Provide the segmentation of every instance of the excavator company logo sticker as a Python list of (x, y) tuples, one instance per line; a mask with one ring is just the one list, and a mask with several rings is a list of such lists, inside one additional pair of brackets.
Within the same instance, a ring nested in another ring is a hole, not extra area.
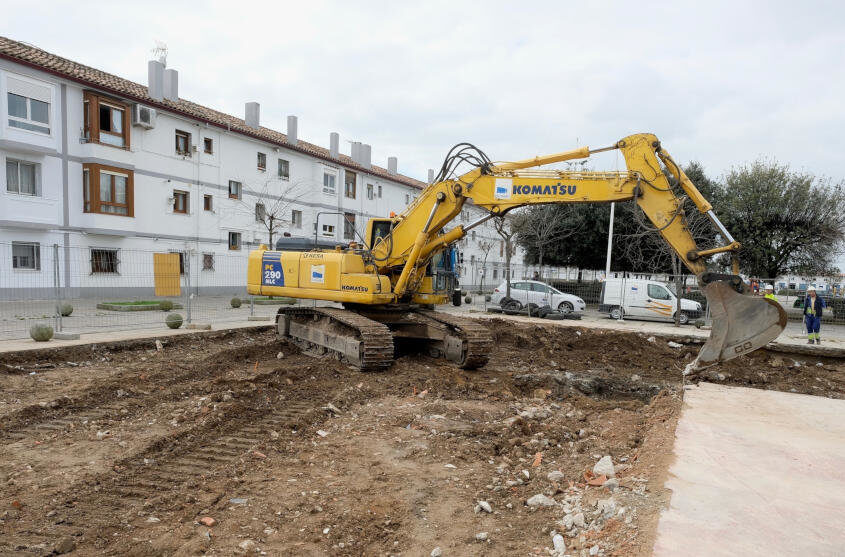
[(497, 178), (495, 182), (495, 186), (494, 195), (495, 199), (511, 199), (512, 179)]
[(272, 259), (266, 255), (262, 262), (262, 285), (271, 286), (284, 286), (284, 276), (280, 260), (278, 258)]
[(363, 293), (369, 292), (369, 288), (365, 286), (344, 285), (340, 288), (344, 291), (349, 291)]
[(558, 196), (571, 195), (575, 195), (577, 187), (576, 185), (566, 185), (559, 183), (551, 185), (513, 185), (513, 193), (521, 195), (554, 195)]
[(314, 283), (325, 284), (325, 265), (311, 265), (311, 282)]

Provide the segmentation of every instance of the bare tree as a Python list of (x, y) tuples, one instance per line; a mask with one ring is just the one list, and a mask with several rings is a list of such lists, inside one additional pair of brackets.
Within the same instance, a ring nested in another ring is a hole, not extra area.
[(560, 242), (577, 231), (580, 225), (580, 214), (570, 206), (558, 206), (549, 204), (529, 207), (513, 216), (514, 220), (513, 226), (516, 231), (518, 241), (528, 249), (529, 255), (537, 255), (540, 276), (542, 277), (544, 255), (549, 247)]
[(515, 252), (514, 238), (516, 234), (511, 218), (506, 216), (499, 216), (493, 219), (493, 223), (497, 233), (501, 237), (504, 244), (504, 251), (506, 271), (506, 296), (510, 298), (511, 288), (511, 260), (512, 256)]
[(300, 199), (307, 195), (310, 189), (307, 181), (290, 181), (277, 179), (265, 181), (260, 189), (248, 198), (242, 195), (239, 207), (239, 213), (253, 215), (256, 224), (266, 231), (270, 248), (274, 248), (274, 238), (284, 229), (288, 228), (293, 224), (292, 213), (294, 207)]
[(490, 252), (494, 246), (494, 242), (488, 239), (482, 238), (477, 245), (482, 254), (481, 265), (481, 277), (479, 290), (482, 294), (484, 291), (484, 279), (486, 275), (486, 263)]

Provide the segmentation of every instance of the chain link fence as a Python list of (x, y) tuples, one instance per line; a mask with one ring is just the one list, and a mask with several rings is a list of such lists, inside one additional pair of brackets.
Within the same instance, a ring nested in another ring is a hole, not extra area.
[(18, 242), (0, 242), (0, 261), (4, 270), (0, 275), (0, 339), (26, 338), (33, 324), (47, 324), (57, 332), (83, 333), (114, 330), (164, 328), (168, 313), (178, 313), (186, 324), (215, 324), (273, 317), (281, 304), (296, 301), (283, 298), (251, 297), (246, 292), (248, 251), (214, 252), (98, 248)]

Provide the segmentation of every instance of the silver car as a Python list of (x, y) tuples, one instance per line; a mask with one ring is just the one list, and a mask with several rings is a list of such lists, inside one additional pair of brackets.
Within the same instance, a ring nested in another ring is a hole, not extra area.
[[(549, 306), (563, 313), (583, 312), (586, 306), (585, 302), (578, 296), (564, 293), (542, 282), (531, 280), (511, 281), (511, 290), (510, 297), (515, 301), (509, 309), (520, 309), (534, 303), (537, 307)], [(507, 288), (507, 282), (502, 282), (494, 291), (490, 302), (501, 305), (501, 300), (506, 296)]]

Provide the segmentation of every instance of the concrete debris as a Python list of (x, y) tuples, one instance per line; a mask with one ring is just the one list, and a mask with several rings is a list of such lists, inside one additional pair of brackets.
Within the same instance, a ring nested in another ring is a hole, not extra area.
[(586, 523), (585, 518), (583, 512), (580, 512), (573, 516), (573, 524), (574, 526), (582, 529), (586, 527)]
[(481, 500), (477, 502), (477, 506), (482, 510), (488, 513), (492, 513), (493, 512), (492, 507), (489, 502)]
[(245, 504), (249, 501), (247, 500), (249, 499), (245, 498), (235, 497), (237, 498), (233, 498), (229, 499), (229, 503), (232, 504), (236, 504), (238, 505)]
[(640, 381), (641, 379), (640, 375), (634, 374), (631, 377), (631, 381), (634, 382)]
[(238, 543), (238, 547), (242, 550), (247, 552), (252, 551), (255, 547), (256, 543), (252, 540), (245, 540), (239, 544)]
[(668, 341), (667, 344), (669, 347), (674, 348), (682, 348), (683, 346), (684, 345), (673, 341)]
[(607, 488), (608, 490), (612, 492), (616, 490), (619, 486), (619, 481), (615, 478), (609, 478), (603, 485), (603, 487)]
[(323, 430), (318, 430), (317, 433), (317, 435), (321, 437), (325, 437), (329, 435), (329, 433)]
[(589, 555), (592, 556), (598, 555), (599, 551), (599, 546), (597, 545), (593, 545), (589, 550)]
[(612, 478), (615, 477), (615, 470), (610, 456), (606, 455), (601, 458), (594, 466), (592, 470), (596, 476), (604, 475), (608, 478)]
[(335, 406), (331, 403), (329, 403), (323, 408), (330, 412), (336, 415), (340, 415), (341, 411)]
[(562, 524), (565, 530), (568, 531), (572, 529), (574, 524), (573, 518), (573, 514), (566, 514), (562, 520)]
[(146, 521), (148, 523), (159, 523), (161, 520), (158, 518), (154, 516), (149, 516)]
[(555, 500), (543, 494), (537, 494), (526, 500), (526, 505), (533, 508), (554, 506), (557, 502)]
[(475, 539), (478, 541), (487, 541), (489, 536), (488, 532), (480, 532), (475, 535)]
[(430, 557), (442, 557), (443, 553), (441, 548), (440, 547), (436, 547), (430, 552)]
[(163, 345), (161, 341), (157, 339), (155, 340), (155, 344), (157, 352), (161, 352), (163, 349)]
[(555, 482), (559, 483), (559, 482), (563, 481), (564, 477), (563, 473), (559, 471), (552, 471), (547, 474), (547, 477), (549, 481)]
[(599, 500), (597, 507), (602, 517), (607, 518), (611, 517), (616, 514), (616, 502), (612, 497), (607, 499)]
[(456, 469), (456, 466), (452, 464), (448, 463), (444, 465), (445, 468), (452, 469)]
[(647, 341), (652, 343), (656, 342), (656, 340), (654, 336), (651, 336), (646, 339)]
[(564, 538), (560, 534), (554, 533), (552, 537), (552, 540), (554, 551), (561, 557), (565, 554), (565, 550), (566, 548)]
[(110, 431), (97, 431), (96, 436), (97, 440), (101, 440), (110, 435)]
[(205, 517), (200, 518), (199, 523), (207, 527), (212, 527), (216, 525), (217, 521), (213, 518), (209, 516), (205, 516)]

